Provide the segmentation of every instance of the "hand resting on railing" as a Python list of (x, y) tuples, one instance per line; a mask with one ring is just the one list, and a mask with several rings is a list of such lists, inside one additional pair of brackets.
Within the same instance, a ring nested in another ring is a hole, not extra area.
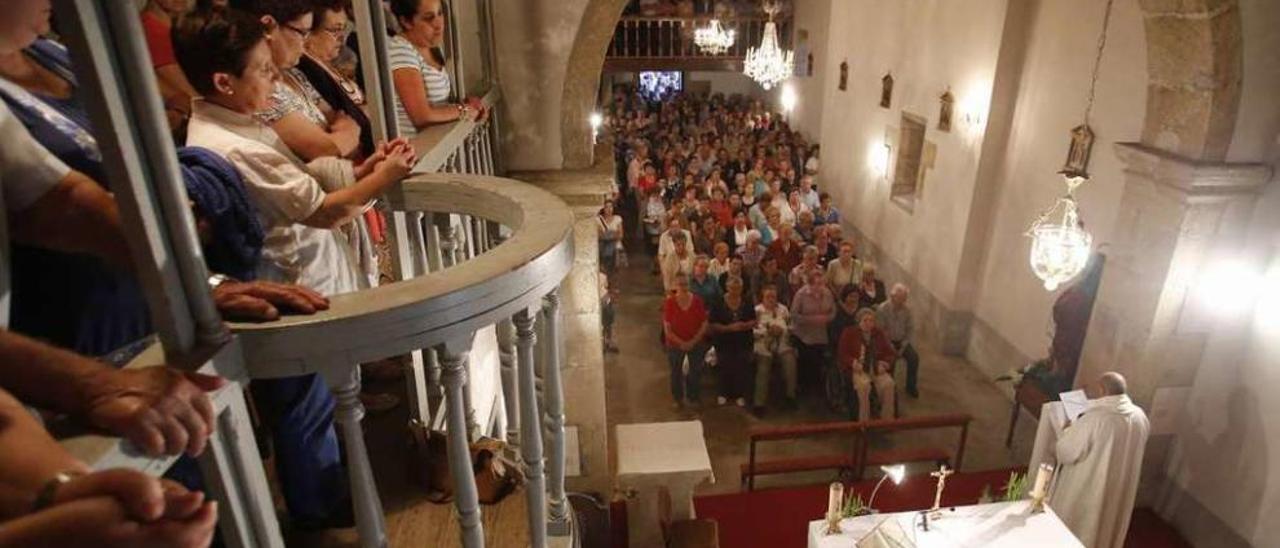
[(20, 403), (6, 392), (0, 389), (0, 445), (9, 448), (20, 446), (24, 451), (0, 451), (0, 521), (0, 547), (54, 546), (167, 547), (203, 547), (210, 543), (217, 516), (216, 504), (206, 501), (202, 493), (188, 491), (177, 483), (152, 477), (142, 472), (120, 469), (92, 472), (87, 465), (74, 458), (49, 436)]

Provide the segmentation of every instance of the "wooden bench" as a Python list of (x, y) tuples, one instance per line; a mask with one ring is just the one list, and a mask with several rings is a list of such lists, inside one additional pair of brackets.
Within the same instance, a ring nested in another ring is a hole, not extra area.
[[(866, 468), (870, 466), (916, 462), (930, 462), (940, 464), (953, 464), (958, 471), (962, 462), (968, 427), (973, 418), (966, 413), (865, 421), (848, 421), (782, 426), (758, 427), (750, 430), (748, 462), (740, 465), (741, 481), (749, 492), (753, 490), (755, 476), (825, 470), (849, 471), (855, 479), (861, 479)], [(849, 453), (814, 455), (758, 461), (756, 457), (756, 447), (759, 442), (845, 435), (852, 439)], [(871, 450), (867, 438), (869, 434), (875, 434), (954, 427), (960, 428), (959, 444), (954, 452), (946, 448), (932, 447)]]
[[(872, 466), (916, 462), (931, 462), (937, 464), (953, 464), (954, 470), (959, 470), (962, 463), (968, 428), (972, 418), (968, 413), (950, 414), (874, 420), (861, 423), (860, 435), (855, 439), (858, 446), (858, 460), (859, 464), (855, 470), (855, 479), (862, 479), (865, 469)], [(868, 435), (941, 428), (959, 428), (959, 439), (954, 453), (945, 448), (934, 447), (900, 448), (871, 450)]]
[(746, 485), (748, 491), (754, 490), (754, 476), (833, 469), (853, 471), (856, 465), (855, 457), (858, 453), (856, 442), (851, 442), (850, 452), (843, 454), (819, 455), (769, 460), (756, 462), (756, 445), (761, 442), (839, 435), (857, 436), (860, 428), (860, 423), (853, 421), (844, 421), (781, 426), (755, 427), (749, 431), (749, 449), (748, 462), (740, 465), (741, 482)]

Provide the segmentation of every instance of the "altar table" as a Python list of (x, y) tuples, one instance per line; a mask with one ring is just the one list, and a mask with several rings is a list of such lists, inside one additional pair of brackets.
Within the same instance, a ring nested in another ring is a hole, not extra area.
[[(695, 518), (692, 496), (695, 486), (704, 482), (715, 483), (701, 422), (696, 420), (658, 423), (624, 424), (616, 426), (617, 480), (621, 487), (635, 492), (635, 499), (627, 504), (629, 546), (636, 548), (660, 547), (664, 544), (661, 533), (661, 523)], [(669, 510), (665, 512), (660, 502), (665, 493), (669, 499)]]
[(841, 534), (825, 535), (827, 525), (825, 520), (812, 521), (809, 525), (808, 548), (853, 548), (859, 540), (885, 520), (897, 520), (909, 539), (913, 539), (917, 548), (1084, 548), (1050, 508), (1046, 507), (1043, 513), (1030, 514), (1030, 500), (1015, 502), (944, 508), (940, 518), (930, 519), (928, 532), (919, 529), (920, 515), (919, 511), (890, 514), (878, 514), (844, 519), (840, 522)]

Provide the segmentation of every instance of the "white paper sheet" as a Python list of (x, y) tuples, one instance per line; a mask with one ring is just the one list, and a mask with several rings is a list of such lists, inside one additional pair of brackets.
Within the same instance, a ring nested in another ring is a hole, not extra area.
[(1072, 391), (1061, 393), (1060, 396), (1066, 416), (1069, 421), (1075, 421), (1080, 415), (1084, 413), (1088, 406), (1088, 398), (1083, 390)]

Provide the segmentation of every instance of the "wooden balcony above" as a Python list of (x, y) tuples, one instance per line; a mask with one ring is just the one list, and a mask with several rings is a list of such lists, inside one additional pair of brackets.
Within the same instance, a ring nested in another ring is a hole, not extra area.
[[(629, 16), (620, 18), (606, 56), (605, 71), (674, 70), (721, 71), (740, 71), (748, 49), (758, 47), (762, 39), (767, 18), (763, 17), (737, 17), (719, 19), (723, 28), (736, 31), (736, 40), (727, 52), (712, 55), (702, 51), (694, 42), (695, 30), (708, 25), (713, 18), (707, 16), (687, 17), (660, 17)], [(791, 22), (790, 18), (780, 17), (776, 19), (781, 47), (791, 48)]]

